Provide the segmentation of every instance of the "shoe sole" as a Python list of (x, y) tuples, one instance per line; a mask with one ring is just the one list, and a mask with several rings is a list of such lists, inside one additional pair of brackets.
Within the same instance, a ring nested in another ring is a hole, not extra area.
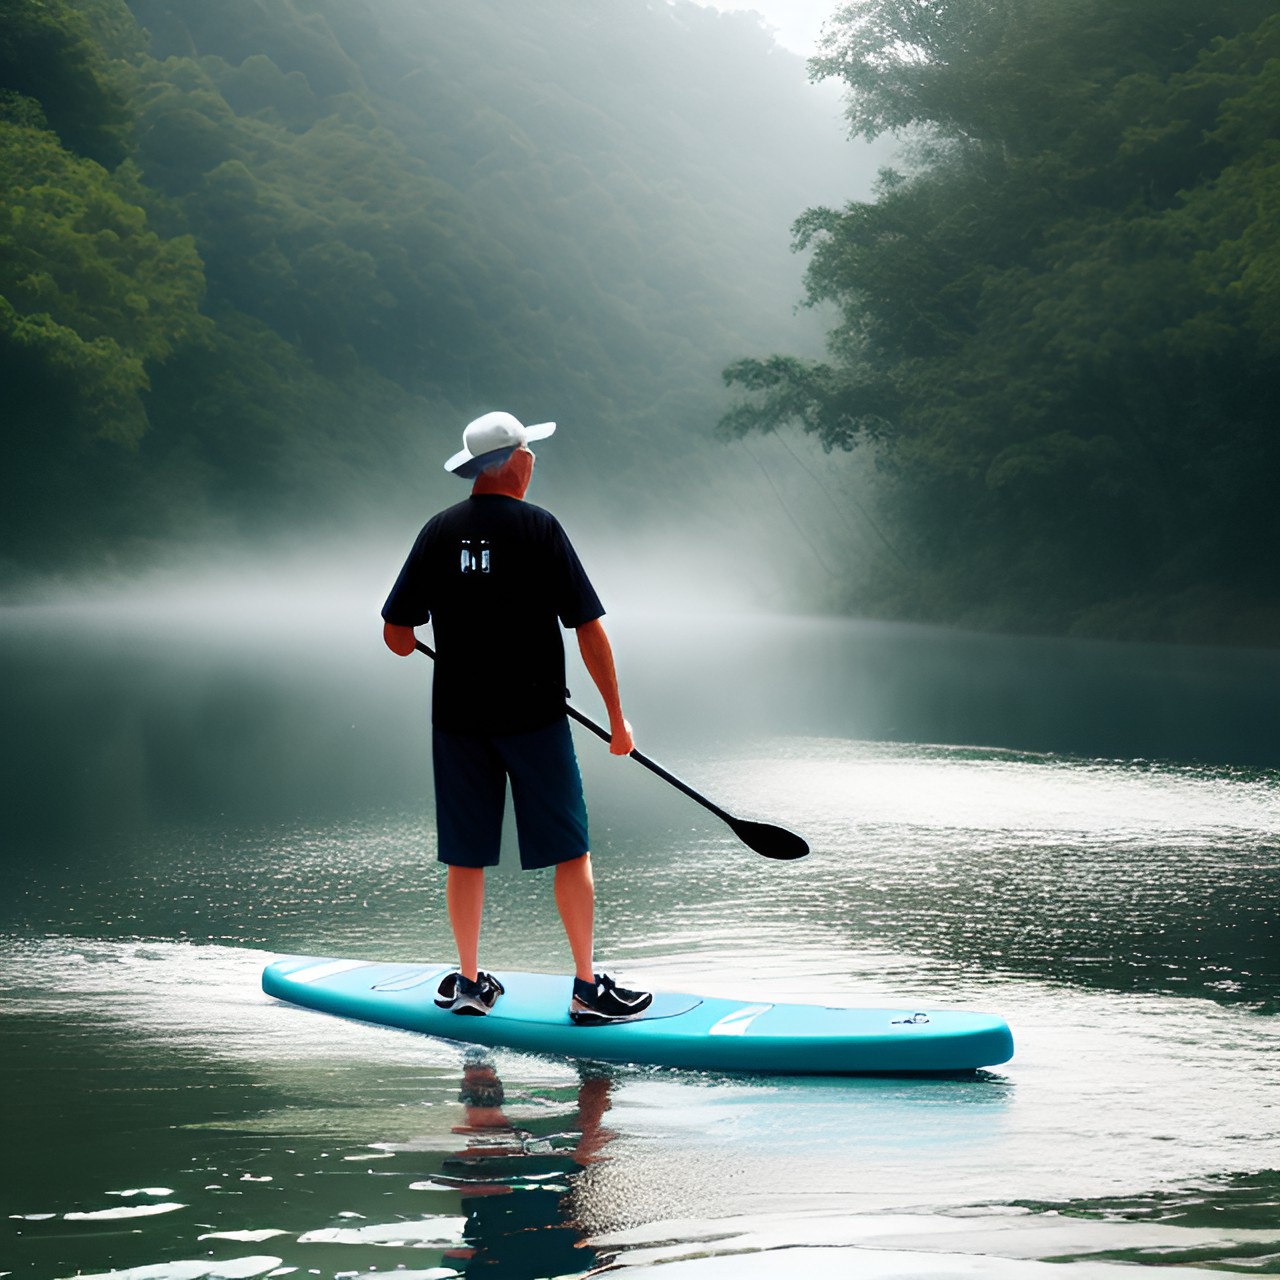
[(632, 1021), (641, 1018), (653, 1002), (649, 1001), (639, 1009), (627, 1013), (611, 1015), (587, 1009), (569, 1009), (569, 1017), (574, 1024), (583, 1026), (602, 1025)]
[(442, 1010), (456, 1013), (482, 1015), (490, 1011), (498, 998), (505, 994), (505, 988), (501, 982), (491, 974), (486, 974), (488, 982), (493, 993), (493, 1000), (487, 1005), (477, 1005), (474, 1000), (469, 1001), (466, 1007), (458, 1005), (461, 997), (455, 995), (449, 999), (441, 999), (438, 994), (434, 1000), (435, 1005)]

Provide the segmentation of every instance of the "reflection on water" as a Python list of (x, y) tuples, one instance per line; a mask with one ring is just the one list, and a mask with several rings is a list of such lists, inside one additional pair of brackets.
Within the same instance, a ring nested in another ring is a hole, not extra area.
[[(1205, 1274), (1280, 1271), (1280, 1088), (1274, 1068), (1280, 965), (1274, 934), (1280, 866), (1280, 782), (1249, 731), (1226, 764), (1103, 758), (1118, 735), (1154, 732), (1109, 722), (1080, 756), (1012, 712), (981, 748), (868, 740), (915, 735), (932, 697), (964, 743), (962, 703), (998, 688), (998, 661), (971, 662), (968, 693), (951, 656), (855, 627), (762, 625), (726, 657), (726, 628), (680, 664), (646, 660), (634, 686), (647, 749), (735, 812), (797, 827), (815, 848), (803, 863), (779, 864), (745, 851), (724, 827), (644, 772), (583, 742), (600, 896), (601, 959), (628, 982), (730, 996), (855, 1004), (954, 1004), (1002, 1012), (1016, 1031), (1014, 1062), (966, 1080), (799, 1080), (618, 1068), (508, 1054), (469, 1059), (460, 1046), (277, 1005), (258, 990), (259, 969), (277, 951), (437, 961), (451, 956), (421, 758), (405, 745), (422, 736), (426, 678), (406, 697), (405, 666), (341, 635), (315, 659), (258, 635), (247, 660), (229, 633), (169, 648), (121, 625), (56, 647), (32, 631), (2, 639), (16, 678), (6, 685), (5, 895), (0, 896), (0, 1093), (8, 1102), (0, 1186), (0, 1271), (54, 1280), (80, 1273), (138, 1280), (263, 1276), (577, 1276), (617, 1260), (663, 1278), (767, 1275), (1037, 1277), (1069, 1260), (1073, 1276), (1102, 1278), (1192, 1264)], [(544, 880), (505, 866), (491, 877), (483, 943), (491, 967), (564, 970), (568, 956)], [(1079, 672), (1044, 696), (1063, 740), (1089, 719), (1079, 689), (1112, 687)], [(1166, 668), (1122, 705), (1147, 707)], [(921, 701), (871, 694), (914, 681)], [(1033, 679), (1038, 651), (1002, 687)]]
[(603, 1159), (603, 1148), (613, 1135), (602, 1124), (609, 1105), (610, 1076), (584, 1067), (577, 1095), (575, 1133), (547, 1133), (548, 1126), (542, 1118), (513, 1121), (504, 1110), (505, 1095), (499, 1075), (490, 1060), (467, 1056), (459, 1099), (465, 1109), (465, 1120), (453, 1130), (466, 1139), (467, 1147), (442, 1161), (440, 1180), (458, 1188), (467, 1222), (462, 1232), (466, 1247), (447, 1250), (444, 1258), (463, 1262), (463, 1275), (498, 1274), (517, 1280), (575, 1274), (601, 1261), (572, 1217), (571, 1187), (581, 1170)]
[[(163, 1033), (154, 1009), (142, 1028), (142, 1047), (111, 1035), (103, 1024), (51, 1032), (28, 1017), (5, 1024), (6, 1046), (40, 1056), (43, 1071), (67, 1079), (70, 1052), (93, 1055), (78, 1072), (80, 1096), (68, 1099), (37, 1091), (32, 1112), (16, 1116), (11, 1148), (24, 1159), (5, 1168), (6, 1230), (0, 1231), (4, 1261), (48, 1277), (84, 1271), (121, 1277), (257, 1275), (286, 1266), (325, 1276), (384, 1269), (397, 1275), (539, 1277), (578, 1274), (602, 1262), (576, 1212), (572, 1187), (585, 1170), (605, 1160), (612, 1077), (595, 1066), (520, 1074), (515, 1089), (506, 1090), (493, 1060), (438, 1045), (421, 1056), (412, 1037), (398, 1037), (389, 1054), (363, 1054), (358, 1042), (314, 1028), (291, 1043), (280, 1041), (274, 1017), (252, 1018), (236, 1032), (242, 1054), (251, 1040), (269, 1062), (256, 1105), (227, 1082), (237, 1071), (198, 1052), (197, 1040), (217, 1046), (230, 1024), (225, 1015), (182, 1036)], [(172, 1186), (109, 1185), (135, 1162), (166, 1166)], [(85, 962), (119, 969), (140, 962), (138, 954), (95, 952)], [(97, 990), (108, 1019), (129, 1016), (125, 1000), (106, 998)], [(111, 1110), (112, 1148), (85, 1139), (103, 1134), (102, 1108)], [(37, 967), (55, 962), (48, 950), (35, 959)], [(163, 1044), (167, 1061), (158, 1068), (153, 1055)], [(276, 1016), (279, 1007), (261, 1000), (260, 1010)]]

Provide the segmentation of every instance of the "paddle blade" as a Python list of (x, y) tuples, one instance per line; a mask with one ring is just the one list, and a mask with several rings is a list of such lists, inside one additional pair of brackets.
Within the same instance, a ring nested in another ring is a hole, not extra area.
[(741, 841), (754, 851), (766, 857), (781, 860), (793, 860), (806, 856), (810, 851), (808, 844), (803, 838), (788, 830), (772, 824), (734, 818), (728, 823)]

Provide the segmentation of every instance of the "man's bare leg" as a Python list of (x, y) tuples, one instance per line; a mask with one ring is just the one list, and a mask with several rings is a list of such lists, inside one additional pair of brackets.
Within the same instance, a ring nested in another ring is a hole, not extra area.
[(446, 903), (459, 958), (459, 972), (473, 983), (478, 978), (478, 948), (484, 899), (484, 869), (450, 865), (447, 871)]
[(570, 946), (577, 977), (594, 985), (593, 954), (594, 905), (594, 886), (590, 855), (586, 853), (576, 859), (558, 864), (555, 869), (555, 897), (557, 906)]

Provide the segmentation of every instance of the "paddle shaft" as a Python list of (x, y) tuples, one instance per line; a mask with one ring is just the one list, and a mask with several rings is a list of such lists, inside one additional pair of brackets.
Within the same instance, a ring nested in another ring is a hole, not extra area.
[[(694, 788), (637, 749), (633, 749), (629, 754), (631, 758), (698, 803), (722, 820), (732, 825), (737, 819)], [(612, 739), (610, 732), (571, 705), (566, 704), (567, 714), (606, 743), (611, 743)], [(434, 650), (423, 642), (415, 639), (415, 648), (432, 659), (436, 656)]]
[[(637, 749), (633, 749), (629, 754), (631, 758), (726, 822), (733, 823), (735, 818), (691, 786)], [(570, 705), (566, 704), (566, 710), (569, 716), (577, 721), (607, 743), (611, 743), (612, 737), (608, 730), (599, 725)]]

